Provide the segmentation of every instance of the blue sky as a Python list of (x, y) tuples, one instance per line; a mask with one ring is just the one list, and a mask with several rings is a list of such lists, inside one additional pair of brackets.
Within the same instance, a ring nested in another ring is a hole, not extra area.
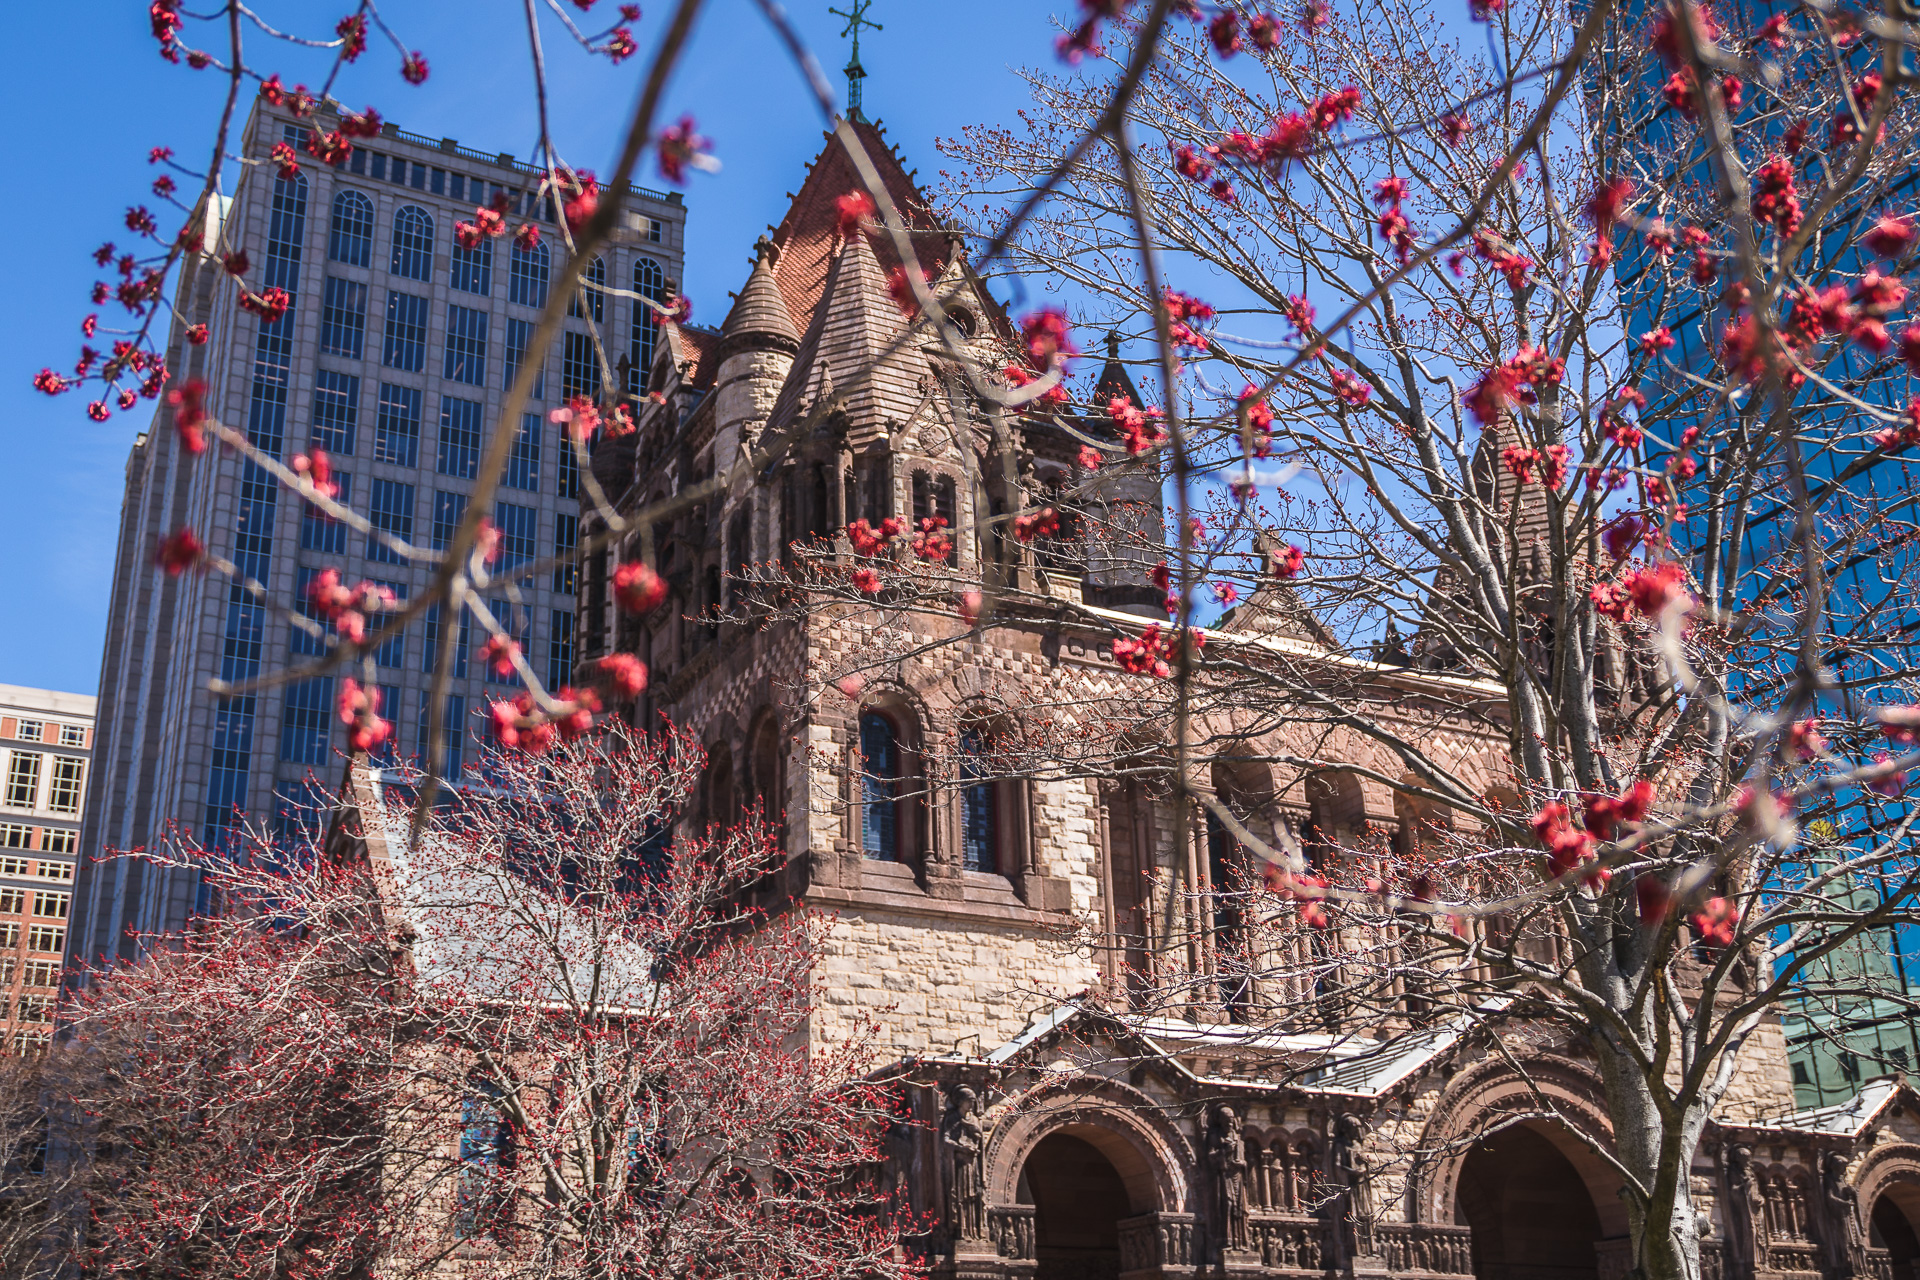
[[(169, 66), (157, 56), (142, 0), (26, 7), (16, 14), (0, 101), (15, 127), (0, 135), (0, 158), (16, 177), (16, 235), (3, 272), (9, 304), (0, 315), (0, 456), (5, 458), (10, 500), (0, 504), (0, 534), (14, 551), (0, 561), (0, 592), (11, 624), (0, 628), (0, 682), (95, 692), (127, 451), (150, 417), (148, 403), (96, 425), (73, 394), (51, 401), (29, 387), (34, 371), (72, 367), (96, 269), (88, 255), (102, 240), (126, 238), (120, 216), (130, 203), (152, 204), (147, 151), (168, 144), (183, 157), (205, 154), (223, 86), (214, 74)], [(821, 142), (822, 122), (794, 69), (749, 0), (710, 0), (703, 26), (667, 99), (671, 114), (692, 113), (724, 164), (720, 173), (690, 180), (687, 281), (697, 321), (717, 322), (750, 265), (752, 241), (781, 213)], [(1063, 0), (974, 0), (962, 6), (922, 0), (876, 0), (869, 15), (885, 28), (862, 36), (866, 110), (928, 185), (941, 165), (932, 141), (974, 122), (1007, 120), (1027, 99), (1018, 66), (1052, 66), (1050, 11), (1074, 8)], [(407, 130), (527, 157), (535, 132), (521, 5), (514, 0), (391, 0), (382, 10), (409, 45), (426, 52), (433, 74), (419, 89), (400, 82), (391, 48), (377, 45), (340, 82), (335, 95), (355, 109), (370, 103)], [(551, 22), (546, 36), (556, 130), (569, 160), (605, 172), (643, 72), (644, 56), (617, 68), (569, 51)], [(846, 52), (827, 0), (803, 0), (791, 14), (839, 87)], [(321, 35), (353, 5), (339, 1), (256, 5), (269, 20)], [(318, 82), (317, 60), (249, 34), (250, 59), (292, 81)], [(669, 10), (654, 0), (635, 32), (647, 53)], [(663, 185), (649, 164), (642, 183)]]

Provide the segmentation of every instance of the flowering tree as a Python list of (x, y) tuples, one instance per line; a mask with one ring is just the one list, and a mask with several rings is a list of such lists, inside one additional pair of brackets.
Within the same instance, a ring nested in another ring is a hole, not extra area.
[[(1902, 794), (1914, 763), (1912, 531), (1903, 451), (1919, 440), (1920, 331), (1900, 324), (1918, 239), (1905, 196), (1915, 120), (1901, 71), (1911, 37), (1904, 9), (1871, 19), (1793, 8), (1762, 19), (1697, 8), (1474, 4), (1471, 27), (1422, 5), (1312, 5), (1283, 15), (1233, 4), (1200, 30), (1098, 6), (1062, 45), (1082, 70), (1032, 76), (1037, 107), (1015, 128), (982, 127), (953, 142), (949, 203), (991, 237), (1001, 205), (1039, 184), (1059, 187), (1011, 237), (1010, 271), (1071, 285), (1091, 321), (1152, 342), (1159, 409), (1116, 400), (1079, 411), (1111, 420), (1101, 478), (1126, 465), (1164, 468), (1173, 501), (1159, 573), (1173, 625), (1115, 637), (1112, 658), (1143, 680), (1103, 707), (1034, 689), (1026, 709), (1050, 768), (1139, 777), (1142, 738), (1163, 741), (1162, 782), (1256, 858), (1202, 887), (1215, 905), (1174, 906), (1133, 1000), (1148, 1014), (1197, 1007), (1290, 1032), (1489, 1018), (1515, 998), (1590, 1044), (1607, 1090), (1613, 1144), (1595, 1149), (1623, 1180), (1637, 1268), (1659, 1278), (1700, 1275), (1698, 1224), (1687, 1180), (1697, 1145), (1734, 1079), (1736, 1056), (1784, 1004), (1834, 1011), (1886, 990), (1838, 959), (1870, 932), (1911, 923), (1916, 882)], [(1316, 822), (1298, 835), (1267, 806), (1340, 777), (1395, 800), (1397, 834)], [(1199, 766), (1212, 758), (1292, 779), (1260, 800)], [(1193, 967), (1175, 919), (1212, 915), (1216, 964)], [(1216, 635), (1182, 640), (1207, 597), (1233, 609)], [(1141, 82), (1121, 109), (1094, 89), (1110, 67)]]
[(746, 905), (777, 857), (759, 818), (678, 841), (666, 835), (705, 763), (690, 741), (631, 737), (616, 728), (568, 742), (541, 758), (520, 750), (492, 759), (486, 786), (452, 796), (411, 850), (406, 839), (411, 774), (396, 783), (357, 771), (349, 801), (329, 817), (326, 839), (294, 850), (265, 843), (199, 858), (222, 905), (183, 938), (154, 939), (145, 961), (97, 975), (75, 1012), (74, 1039), (92, 1065), (71, 1099), (96, 1157), (85, 1163), (90, 1217), (85, 1254), (98, 1274), (309, 1277), (425, 1275), (449, 1258), (472, 1260), (491, 1276), (905, 1275), (897, 1245), (904, 1224), (864, 1180), (890, 1125), (889, 1091), (862, 1079), (860, 1038), (818, 1056), (807, 1049), (808, 986), (822, 927), (803, 913), (766, 914)]

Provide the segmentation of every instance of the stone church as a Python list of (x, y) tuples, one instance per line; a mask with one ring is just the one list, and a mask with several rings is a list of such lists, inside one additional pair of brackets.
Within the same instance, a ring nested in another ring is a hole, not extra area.
[[(778, 225), (760, 240), (723, 325), (664, 324), (636, 433), (599, 443), (592, 475), (622, 512), (683, 495), (674, 513), (583, 562), (580, 661), (618, 649), (642, 655), (654, 677), (631, 716), (645, 726), (664, 716), (698, 734), (711, 756), (701, 817), (722, 818), (753, 802), (785, 818), (787, 892), (837, 920), (819, 981), (814, 1036), (833, 1042), (859, 1018), (877, 1018), (890, 1068), (909, 1077), (916, 1125), (901, 1126), (876, 1183), (923, 1215), (933, 1274), (956, 1277), (1416, 1276), (1519, 1280), (1622, 1280), (1629, 1232), (1616, 1177), (1590, 1147), (1610, 1142), (1600, 1080), (1580, 1042), (1542, 1031), (1522, 1077), (1476, 1025), (1447, 1023), (1266, 1038), (1203, 1006), (1182, 1017), (1122, 1019), (1132, 984), (1153, 980), (1149, 955), (1203, 971), (1211, 956), (1206, 913), (1168, 909), (1168, 886), (1216, 875), (1203, 822), (1175, 822), (1167, 800), (1133, 783), (1046, 776), (967, 784), (969, 754), (1025, 688), (1111, 698), (1128, 687), (1109, 644), (1165, 613), (1143, 565), (1106, 543), (1040, 554), (989, 523), (1073, 482), (1078, 439), (1029, 415), (996, 434), (944, 341), (972, 348), (989, 371), (1005, 365), (1010, 326), (875, 125), (852, 126), (911, 226), (912, 257), (936, 290), (955, 293), (946, 336), (906, 317), (888, 285), (900, 261), (874, 218), (844, 231), (836, 200), (861, 188), (850, 156), (831, 134)], [(1909, 1280), (1920, 1248), (1920, 1100), (1903, 1080), (1870, 1081), (1850, 1104), (1797, 1114), (1778, 1026), (1756, 1038), (1691, 1174), (1704, 1215), (1706, 1279)], [(977, 630), (951, 608), (842, 604), (757, 622), (741, 584), (810, 543), (845, 561), (848, 524), (946, 519), (959, 572), (1015, 587)], [(1239, 774), (1230, 781), (1261, 821), (1339, 830), (1407, 821), (1389, 793), (1348, 774), (1287, 783)], [(1498, 749), (1457, 726), (1429, 677), (1404, 665), (1358, 664), (1439, 750), (1496, 782)], [(657, 565), (673, 594), (645, 617), (615, 607), (611, 567), (641, 557)], [(1159, 510), (1157, 478), (1115, 476), (1080, 493), (1108, 512)], [(1564, 1119), (1499, 1126), (1502, 1116), (1540, 1109), (1538, 1089)], [(1132, 396), (1127, 371), (1110, 357), (1099, 394)], [(1315, 644), (1310, 627), (1242, 643)], [(760, 443), (787, 440), (770, 461), (751, 456)]]

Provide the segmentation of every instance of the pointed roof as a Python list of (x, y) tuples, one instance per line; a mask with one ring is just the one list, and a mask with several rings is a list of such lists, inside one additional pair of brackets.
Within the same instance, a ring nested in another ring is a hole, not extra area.
[(771, 346), (791, 351), (799, 346), (800, 336), (775, 278), (772, 265), (775, 253), (771, 240), (763, 235), (756, 244), (756, 257), (754, 267), (721, 328), (726, 355), (741, 349)]
[[(1091, 403), (1095, 409), (1094, 420), (1104, 422), (1106, 405), (1113, 399), (1122, 399), (1139, 408), (1146, 407), (1129, 373), (1119, 359), (1120, 338), (1116, 331), (1108, 331), (1105, 340), (1107, 358), (1091, 394)], [(1111, 434), (1111, 426), (1099, 428)]]
[[(824, 145), (770, 240), (773, 252), (772, 272), (797, 333), (805, 333), (821, 301), (840, 241), (838, 199), (851, 192), (866, 190), (852, 158), (836, 133), (828, 132)], [(946, 263), (947, 234), (936, 225), (925, 199), (876, 124), (856, 120), (849, 125), (879, 175), (885, 190), (912, 232), (916, 259), (929, 280), (937, 278)], [(874, 250), (882, 279), (899, 263), (887, 236), (875, 236)]]
[(789, 374), (769, 418), (778, 423), (824, 399), (837, 395), (845, 413), (847, 434), (856, 444), (882, 436), (913, 417), (925, 368), (911, 342), (894, 345), (910, 323), (894, 303), (869, 236), (859, 233), (840, 243), (832, 255), (823, 288)]
[(655, 357), (656, 368), (663, 359), (677, 373), (685, 386), (703, 390), (712, 386), (718, 369), (722, 339), (721, 332), (710, 328), (677, 322), (668, 317), (659, 322), (659, 343)]

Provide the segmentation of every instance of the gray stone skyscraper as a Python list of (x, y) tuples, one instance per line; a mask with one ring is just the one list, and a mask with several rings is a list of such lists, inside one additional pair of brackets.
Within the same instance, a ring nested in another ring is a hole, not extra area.
[[(292, 623), (314, 574), (335, 567), (347, 583), (372, 578), (405, 598), (427, 587), (432, 550), (443, 545), (465, 510), (485, 437), (521, 361), (563, 255), (553, 202), (533, 197), (541, 170), (388, 126), (332, 169), (304, 151), (307, 128), (333, 129), (331, 103), (310, 121), (259, 101), (240, 150), (252, 164), (232, 200), (207, 215), (207, 252), (182, 270), (168, 358), (176, 383), (204, 379), (209, 414), (246, 431), (256, 448), (287, 458), (316, 446), (331, 454), (344, 501), (423, 554), (417, 560), (321, 516), (251, 462), (215, 446), (197, 457), (180, 447), (166, 407), (133, 446), (128, 466), (99, 695), (99, 739), (86, 814), (68, 958), (79, 963), (135, 953), (134, 934), (179, 927), (197, 906), (198, 876), (103, 852), (156, 846), (172, 833), (218, 840), (238, 810), (265, 819), (312, 774), (329, 774), (343, 741), (333, 711), (336, 675), (222, 699), (207, 691), (210, 679), (242, 681), (313, 660), (324, 644)], [(550, 351), (490, 515), (502, 534), (502, 567), (570, 551), (578, 524), (575, 457), (546, 413), (571, 393), (598, 394), (601, 369), (590, 326), (636, 395), (652, 365), (657, 328), (635, 294), (660, 299), (683, 263), (685, 210), (680, 197), (634, 187), (612, 241), (587, 271), (592, 304), (571, 306), (562, 341)], [(505, 692), (471, 656), (484, 631), (430, 612), (374, 655), (401, 754), (418, 753), (439, 627), (460, 624), (447, 717), (450, 772), (457, 770), (488, 693)], [(542, 675), (564, 684), (573, 660), (574, 584), (571, 570), (521, 581), (523, 608), (489, 600)], [(156, 542), (183, 524), (269, 589), (264, 602), (220, 575), (167, 577), (152, 566)], [(509, 230), (528, 220), (543, 228), (541, 245), (529, 251), (508, 237), (460, 248), (454, 225), (504, 195)], [(214, 250), (248, 254), (250, 288), (282, 287), (293, 302), (272, 324), (243, 310)], [(292, 144), (302, 172), (283, 178), (269, 156), (279, 142)], [(185, 339), (196, 322), (211, 329), (204, 346)]]

